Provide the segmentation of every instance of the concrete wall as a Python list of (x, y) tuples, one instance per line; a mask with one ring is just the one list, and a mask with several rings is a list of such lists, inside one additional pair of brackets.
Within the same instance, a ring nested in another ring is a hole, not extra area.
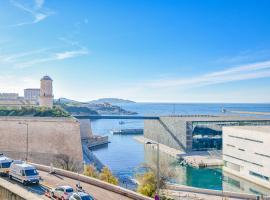
[(82, 163), (82, 149), (80, 133), (80, 125), (78, 121), (72, 118), (56, 118), (34, 117), (0, 117), (0, 134), (1, 138), (0, 143), (0, 152), (2, 152), (14, 159), (25, 159), (26, 155), (27, 133), (27, 125), (18, 123), (28, 123), (29, 130), (28, 133), (29, 138), (28, 141), (29, 155), (28, 160), (32, 162), (40, 163), (45, 164), (49, 164), (55, 160), (55, 156), (61, 154), (66, 154), (78, 162)]
[(144, 137), (148, 138), (149, 139), (160, 143), (176, 149), (181, 151), (185, 151), (187, 146), (186, 145), (187, 141), (186, 128), (186, 122), (182, 120), (178, 117), (160, 117), (160, 120), (144, 120)]
[[(269, 149), (270, 143), (270, 126), (258, 127), (247, 126), (245, 127), (223, 127), (223, 160), (225, 161), (225, 165), (224, 169), (228, 172), (244, 178), (270, 189), (270, 153)], [(268, 177), (268, 181), (266, 178), (260, 178), (256, 176), (249, 174), (252, 172)]]
[(42, 200), (42, 198), (40, 198), (37, 196), (27, 191), (19, 186), (18, 186), (15, 184), (13, 184), (5, 180), (0, 178), (0, 199), (3, 200)]

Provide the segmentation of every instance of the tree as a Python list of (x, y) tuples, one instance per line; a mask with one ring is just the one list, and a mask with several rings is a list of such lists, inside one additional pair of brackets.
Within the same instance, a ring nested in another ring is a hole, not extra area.
[(54, 165), (58, 168), (59, 168), (70, 171), (77, 172), (81, 171), (82, 166), (81, 164), (77, 162), (72, 158), (68, 155), (64, 154), (58, 154), (60, 155), (56, 155), (54, 161)]
[[(157, 187), (157, 163), (156, 152), (152, 151), (151, 151), (147, 160), (148, 162), (143, 164), (142, 166), (145, 170), (145, 172), (140, 174), (137, 174), (136, 179), (137, 179), (139, 183), (138, 192), (147, 196), (152, 197), (156, 193)], [(159, 166), (159, 183), (160, 189), (164, 189), (165, 188), (168, 181), (175, 177), (175, 170), (170, 166), (173, 164), (166, 159), (162, 157), (160, 157)]]
[(112, 172), (110, 171), (108, 167), (104, 167), (99, 175), (99, 179), (106, 182), (116, 185), (118, 185), (118, 180), (117, 178), (113, 176)]
[(96, 168), (92, 165), (86, 165), (84, 166), (84, 170), (83, 174), (90, 177), (97, 178), (99, 177), (99, 173)]
[(156, 177), (154, 173), (149, 171), (143, 174), (138, 175), (137, 178), (137, 179), (139, 182), (140, 183), (138, 188), (137, 191), (142, 194), (151, 197), (153, 197), (157, 188), (157, 182)]

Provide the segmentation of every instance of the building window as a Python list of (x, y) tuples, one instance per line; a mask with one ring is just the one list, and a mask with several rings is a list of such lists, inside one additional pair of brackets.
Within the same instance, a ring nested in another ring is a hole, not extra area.
[(241, 166), (234, 163), (233, 163), (226, 161), (224, 163), (225, 166), (236, 171), (240, 172)]
[(229, 135), (229, 137), (240, 139), (247, 140), (247, 141), (251, 141), (261, 143), (263, 143), (263, 141), (253, 139), (241, 137), (237, 136)]
[(256, 155), (259, 155), (265, 157), (270, 158), (270, 155), (267, 155), (255, 152)]
[(249, 171), (249, 174), (253, 176), (257, 177), (264, 180), (269, 181), (269, 177), (265, 176), (255, 172), (251, 171)]
[(242, 151), (246, 151), (244, 149), (238, 148), (238, 150)]

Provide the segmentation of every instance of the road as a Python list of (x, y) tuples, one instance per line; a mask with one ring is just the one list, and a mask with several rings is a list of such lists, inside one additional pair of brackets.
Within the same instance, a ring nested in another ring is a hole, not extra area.
[[(88, 184), (82, 182), (81, 185), (85, 191), (86, 191), (92, 195), (93, 195), (96, 200), (104, 200), (108, 199), (113, 200), (132, 200), (132, 199), (110, 191), (103, 189), (99, 187)], [(52, 175), (46, 172), (40, 171), (39, 171), (41, 176), (43, 180), (42, 180), (41, 184), (43, 184), (50, 187), (55, 187), (61, 185), (69, 185), (75, 188), (75, 186), (78, 182), (75, 180), (57, 175)]]
[[(61, 176), (57, 175), (53, 175), (39, 170), (40, 175), (42, 178), (41, 182), (40, 180), (40, 185), (31, 185), (25, 186), (13, 180), (9, 180), (8, 177), (1, 177), (10, 182), (16, 184), (20, 186), (26, 190), (35, 194), (45, 200), (48, 200), (49, 198), (45, 196), (45, 192), (47, 187), (53, 188), (57, 186), (64, 185), (68, 185), (73, 187), (74, 189), (78, 182), (75, 180)], [(132, 200), (132, 199), (113, 192), (103, 189), (99, 187), (88, 184), (81, 182), (81, 185), (85, 191), (89, 193), (94, 196), (95, 200), (108, 200), (106, 199), (115, 200)]]

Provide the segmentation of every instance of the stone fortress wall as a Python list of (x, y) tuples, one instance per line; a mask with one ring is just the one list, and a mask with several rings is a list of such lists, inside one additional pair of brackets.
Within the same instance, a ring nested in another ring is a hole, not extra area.
[(27, 146), (27, 125), (21, 123), (28, 123), (28, 161), (48, 165), (55, 161), (55, 156), (61, 154), (69, 155), (73, 159), (81, 163), (83, 162), (82, 148), (80, 130), (80, 123), (76, 119), (72, 118), (32, 117), (0, 117), (0, 153), (3, 153), (15, 159), (25, 159)]
[(81, 138), (82, 140), (91, 138), (93, 135), (91, 127), (91, 123), (89, 119), (78, 119), (78, 120), (80, 123), (80, 130)]

